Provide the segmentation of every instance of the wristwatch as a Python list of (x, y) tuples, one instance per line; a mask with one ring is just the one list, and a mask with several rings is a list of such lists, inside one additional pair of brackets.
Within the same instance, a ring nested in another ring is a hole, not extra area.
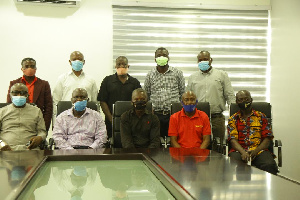
[(1, 148), (7, 145), (4, 141), (0, 140), (0, 148)]

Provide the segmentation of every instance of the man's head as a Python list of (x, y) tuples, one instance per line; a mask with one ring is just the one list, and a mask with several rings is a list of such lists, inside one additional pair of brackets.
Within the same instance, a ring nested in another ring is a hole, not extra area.
[(74, 71), (81, 71), (83, 67), (83, 66), (85, 63), (84, 57), (82, 53), (78, 51), (75, 51), (71, 53), (69, 62), (72, 67)]
[(23, 73), (24, 76), (35, 76), (36, 70), (37, 70), (36, 65), (36, 61), (32, 58), (24, 58), (21, 62), (21, 67), (22, 65), (21, 69)]
[(120, 56), (116, 59), (116, 63), (115, 67), (118, 75), (127, 75), (129, 66), (128, 63), (128, 59), (124, 56)]
[(158, 48), (155, 52), (155, 61), (157, 64), (157, 65), (162, 67), (167, 65), (169, 60), (169, 53), (167, 49), (163, 47)]
[(79, 112), (84, 111), (86, 107), (88, 99), (88, 95), (87, 91), (83, 88), (77, 88), (73, 91), (71, 101), (74, 106), (74, 109)]
[(210, 53), (207, 51), (202, 51), (198, 54), (197, 58), (198, 62), (198, 66), (201, 71), (204, 72), (208, 72), (211, 68), (211, 64), (213, 60), (210, 56)]
[(146, 91), (141, 88), (137, 88), (139, 89), (135, 89), (132, 93), (132, 103), (134, 107), (135, 110), (145, 110), (147, 102), (147, 95)]
[(195, 109), (198, 101), (197, 102), (197, 98), (195, 94), (191, 91), (189, 91), (185, 92), (182, 96), (182, 102), (181, 102), (186, 113), (187, 112), (194, 112)]
[(236, 95), (236, 102), (240, 108), (241, 109), (251, 109), (251, 105), (253, 100), (251, 97), (251, 95), (249, 91), (245, 90), (240, 90)]
[(25, 105), (27, 97), (28, 97), (28, 88), (22, 83), (17, 83), (13, 85), (10, 90), (10, 95), (12, 102), (13, 103), (15, 107), (23, 107)]

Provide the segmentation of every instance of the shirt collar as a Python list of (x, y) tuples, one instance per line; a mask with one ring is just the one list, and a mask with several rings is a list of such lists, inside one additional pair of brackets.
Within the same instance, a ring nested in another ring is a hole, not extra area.
[[(188, 117), (185, 113), (184, 108), (182, 108), (180, 112), (180, 116), (182, 117), (186, 117), (190, 118), (191, 117)], [(198, 110), (196, 107), (195, 110), (196, 112), (195, 113), (191, 118), (196, 118), (200, 117), (199, 112), (197, 112)]]
[(203, 74), (211, 74), (214, 69), (213, 66), (210, 71), (206, 73), (205, 73), (200, 70), (200, 73)]
[[(249, 117), (254, 116), (258, 116), (257, 111), (256, 113), (254, 109), (253, 108)], [(242, 119), (241, 116), (241, 111), (240, 110), (237, 112), (237, 116)]]
[[(129, 111), (131, 115), (136, 115), (134, 109), (133, 108)], [(149, 114), (151, 113), (146, 109), (144, 114), (142, 115)]]
[[(117, 72), (116, 72), (113, 77), (114, 77), (114, 80), (112, 81), (120, 81), (118, 78)], [(127, 75), (127, 80), (125, 81), (131, 81), (131, 77), (128, 73)]]
[[(74, 117), (75, 118), (74, 114), (73, 113), (73, 107), (67, 110), (67, 115), (70, 116)], [(85, 115), (91, 114), (89, 113), (91, 112), (89, 108), (86, 107), (86, 109), (82, 116), (80, 118)]]
[[(24, 76), (24, 74), (21, 79), (23, 81), (28, 84), (29, 84), (26, 80)], [(37, 81), (37, 77), (35, 75), (35, 77), (31, 84), (32, 84)]]
[[(169, 66), (168, 70), (163, 74), (165, 74), (169, 72), (173, 72), (174, 71), (174, 67)], [(158, 72), (157, 67), (157, 66), (153, 69), (156, 73), (160, 74), (160, 72)]]
[[(74, 72), (73, 71), (72, 69), (71, 71), (69, 71), (68, 75), (72, 75), (76, 76)], [(83, 70), (79, 76), (80, 77), (81, 76), (85, 76), (85, 74)]]

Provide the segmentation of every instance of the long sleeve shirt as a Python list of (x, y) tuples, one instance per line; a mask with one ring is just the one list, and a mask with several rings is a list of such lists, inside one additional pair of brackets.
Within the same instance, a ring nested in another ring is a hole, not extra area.
[(154, 111), (170, 111), (170, 106), (172, 102), (177, 102), (181, 100), (181, 97), (185, 91), (185, 80), (181, 71), (173, 67), (169, 67), (169, 69), (164, 73), (159, 73), (156, 68), (152, 69), (147, 75), (144, 84), (144, 89), (146, 90), (149, 99), (152, 103)]
[(22, 108), (18, 108), (13, 105), (14, 104), (10, 104), (0, 109), (0, 139), (4, 141), (14, 149), (14, 146), (23, 145), (25, 146), (32, 137), (37, 136), (41, 136), (45, 141), (46, 135), (46, 131), (45, 124), (42, 112), (38, 107), (27, 104)]
[(160, 124), (159, 120), (157, 116), (147, 111), (139, 118), (135, 113), (133, 109), (126, 112), (121, 115), (121, 121), (120, 126), (121, 136), (122, 148), (160, 148)]
[(57, 147), (61, 149), (73, 149), (73, 146), (88, 146), (92, 148), (102, 148), (106, 142), (107, 139), (106, 128), (104, 121), (101, 116), (99, 112), (87, 108), (83, 115), (80, 118), (74, 117), (72, 108), (65, 111), (58, 116), (55, 123), (53, 131), (53, 138)]
[(196, 72), (191, 75), (188, 80), (187, 91), (189, 90), (193, 91), (196, 95), (199, 102), (210, 102), (211, 114), (218, 113), (222, 113), (227, 108), (225, 107), (226, 101), (229, 106), (231, 103), (235, 103), (235, 97), (233, 88), (232, 88), (230, 80), (227, 73), (224, 71), (213, 68), (207, 73), (204, 73), (201, 71)]

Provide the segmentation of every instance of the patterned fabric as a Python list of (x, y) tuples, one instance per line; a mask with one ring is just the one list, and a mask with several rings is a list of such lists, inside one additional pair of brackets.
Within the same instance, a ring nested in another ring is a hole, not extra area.
[(169, 69), (163, 74), (158, 72), (156, 68), (152, 69), (147, 75), (144, 84), (144, 89), (146, 90), (149, 99), (152, 103), (154, 111), (169, 111), (170, 109), (171, 102), (178, 102), (185, 91), (185, 80), (181, 71), (173, 67), (169, 67)]
[(72, 108), (65, 111), (58, 116), (53, 130), (53, 138), (55, 142), (57, 147), (63, 149), (73, 149), (72, 145), (73, 146), (88, 146), (94, 148), (99, 148), (103, 147), (106, 142), (107, 135), (106, 132), (106, 128), (103, 120), (99, 112), (87, 108), (84, 114), (79, 118), (73, 116)]
[[(241, 119), (241, 115), (240, 111), (239, 111), (230, 117), (228, 121), (228, 140), (235, 138), (238, 142), (246, 151), (250, 151), (256, 149), (260, 144), (266, 137), (271, 137), (269, 138), (273, 139), (273, 134), (265, 114), (261, 112), (257, 111), (253, 109), (251, 114), (246, 120), (242, 118)], [(232, 149), (228, 152), (230, 153), (235, 151), (235, 149)]]
[(196, 95), (199, 102), (210, 102), (211, 114), (218, 113), (222, 113), (226, 109), (225, 105), (226, 101), (229, 106), (231, 103), (235, 103), (235, 97), (233, 88), (232, 88), (230, 80), (227, 73), (225, 71), (216, 69), (217, 68), (212, 68), (208, 73), (204, 73), (200, 71), (194, 73), (190, 76), (188, 80), (187, 91), (189, 90), (193, 91)]

